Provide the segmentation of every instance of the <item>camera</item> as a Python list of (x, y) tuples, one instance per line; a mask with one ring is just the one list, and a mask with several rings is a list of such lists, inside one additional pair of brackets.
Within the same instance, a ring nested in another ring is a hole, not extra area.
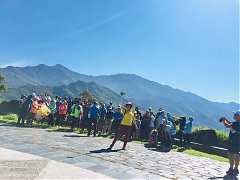
[(220, 124), (221, 123), (225, 120), (227, 119), (225, 117), (221, 117), (219, 120)]

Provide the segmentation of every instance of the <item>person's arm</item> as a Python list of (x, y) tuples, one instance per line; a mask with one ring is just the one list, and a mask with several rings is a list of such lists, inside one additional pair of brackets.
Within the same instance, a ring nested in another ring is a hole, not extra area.
[(231, 128), (232, 127), (232, 123), (226, 119), (223, 121), (224, 126), (228, 128)]

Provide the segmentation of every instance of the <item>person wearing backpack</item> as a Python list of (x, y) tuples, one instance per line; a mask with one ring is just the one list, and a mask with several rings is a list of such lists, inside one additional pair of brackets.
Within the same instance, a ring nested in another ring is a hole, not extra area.
[(17, 125), (21, 127), (23, 127), (25, 122), (25, 119), (30, 110), (32, 102), (32, 95), (31, 95), (27, 97), (23, 96), (21, 97), (20, 106), (18, 117), (18, 121)]
[(113, 120), (111, 128), (111, 134), (113, 133), (115, 134), (123, 118), (123, 115), (122, 110), (120, 104), (115, 111), (113, 115)]
[(80, 119), (82, 112), (82, 108), (77, 100), (75, 98), (75, 100), (72, 106), (71, 105), (70, 114), (71, 128), (72, 132), (76, 126), (78, 129), (79, 125)]
[(107, 108), (107, 112), (105, 122), (104, 129), (104, 133), (109, 134), (110, 134), (111, 130), (112, 121), (113, 121), (114, 108), (112, 102), (110, 102), (109, 106)]
[(189, 117), (188, 122), (187, 121), (184, 129), (184, 136), (183, 134), (184, 140), (184, 144), (185, 146), (189, 146), (191, 141), (192, 135), (193, 121), (194, 120), (193, 117)]
[(101, 103), (100, 106), (100, 116), (97, 129), (99, 130), (97, 130), (99, 134), (100, 136), (103, 132), (105, 124), (107, 111), (106, 105), (103, 103)]
[(186, 120), (187, 120), (185, 116), (181, 116), (183, 117), (180, 117), (179, 122), (179, 133), (178, 131), (180, 142), (180, 146), (183, 147), (184, 143), (183, 145), (184, 135), (184, 131), (186, 124)]
[(66, 119), (67, 116), (68, 106), (67, 102), (64, 100), (64, 101), (60, 103), (58, 111), (59, 115), (59, 118), (60, 122), (58, 122), (62, 125)]
[(95, 101), (92, 106), (90, 108), (89, 113), (89, 117), (88, 132), (87, 136), (90, 136), (92, 130), (94, 131), (93, 134), (95, 138), (96, 136), (97, 130), (97, 126), (98, 120), (100, 116), (100, 111), (98, 105), (97, 101), (96, 103)]

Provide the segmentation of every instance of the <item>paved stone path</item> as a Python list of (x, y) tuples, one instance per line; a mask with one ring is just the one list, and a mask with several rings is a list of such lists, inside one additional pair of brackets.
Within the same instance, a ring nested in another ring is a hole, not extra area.
[[(58, 132), (49, 132), (43, 129), (17, 128), (16, 127), (0, 126), (0, 147), (7, 148), (23, 152), (37, 155), (54, 160), (67, 163), (96, 172), (118, 179), (168, 179), (216, 179), (218, 176), (221, 180), (228, 166), (227, 163), (223, 163), (205, 158), (201, 158), (189, 155), (183, 153), (173, 152), (166, 153), (149, 150), (145, 148), (143, 144), (133, 143), (129, 143), (126, 151), (121, 151), (105, 152), (101, 150), (108, 147), (112, 140), (107, 138), (97, 137), (86, 137), (72, 133)], [(115, 149), (122, 148), (122, 142), (117, 142), (115, 148)]]
[(34, 155), (24, 153), (3, 148), (0, 148), (0, 179), (7, 180), (23, 180), (21, 179), (28, 180), (47, 180), (51, 179), (62, 180), (70, 179), (79, 180), (84, 178), (87, 179), (100, 179), (98, 180), (107, 179), (114, 179), (107, 176), (78, 167), (65, 163), (58, 162)]

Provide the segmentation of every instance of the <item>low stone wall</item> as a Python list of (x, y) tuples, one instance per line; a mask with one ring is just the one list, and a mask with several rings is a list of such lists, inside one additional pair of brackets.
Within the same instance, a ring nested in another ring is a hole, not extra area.
[[(207, 145), (194, 142), (191, 142), (188, 146), (195, 150), (196, 150), (210, 154), (216, 155), (228, 158), (228, 149), (214, 146), (209, 146)], [(179, 145), (180, 145), (180, 140), (178, 139), (174, 139), (174, 144)]]

